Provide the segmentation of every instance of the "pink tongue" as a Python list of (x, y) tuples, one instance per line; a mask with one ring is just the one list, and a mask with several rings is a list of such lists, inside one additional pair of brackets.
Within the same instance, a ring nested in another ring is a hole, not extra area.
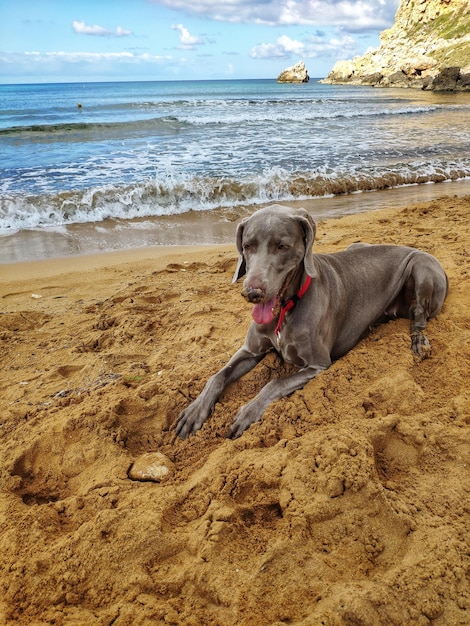
[(254, 305), (252, 311), (252, 316), (254, 320), (257, 324), (267, 324), (271, 322), (274, 318), (273, 311), (277, 304), (277, 298), (274, 298), (270, 301)]

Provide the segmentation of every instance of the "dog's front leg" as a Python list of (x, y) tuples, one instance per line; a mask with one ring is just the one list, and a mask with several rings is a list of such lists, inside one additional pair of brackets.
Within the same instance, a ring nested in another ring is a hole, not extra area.
[(203, 424), (212, 411), (219, 397), (225, 388), (255, 367), (257, 363), (263, 359), (266, 353), (254, 354), (244, 346), (233, 355), (227, 365), (209, 379), (201, 393), (187, 408), (183, 410), (179, 416), (176, 427), (176, 433), (180, 438), (184, 439), (201, 428)]
[(238, 438), (253, 422), (260, 421), (267, 406), (274, 401), (286, 396), (303, 387), (310, 380), (317, 376), (325, 368), (315, 367), (306, 367), (293, 374), (286, 377), (273, 380), (263, 387), (256, 397), (240, 409), (236, 416), (227, 436), (233, 439)]

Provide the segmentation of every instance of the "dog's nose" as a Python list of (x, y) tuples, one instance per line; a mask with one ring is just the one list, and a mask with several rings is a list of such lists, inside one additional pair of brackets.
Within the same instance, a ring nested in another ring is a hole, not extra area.
[(264, 289), (247, 286), (242, 289), (241, 295), (245, 298), (251, 303), (258, 303), (264, 300), (265, 296), (265, 292)]

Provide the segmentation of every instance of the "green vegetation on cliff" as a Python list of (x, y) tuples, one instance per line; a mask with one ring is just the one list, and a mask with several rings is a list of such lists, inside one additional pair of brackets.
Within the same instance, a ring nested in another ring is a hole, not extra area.
[(415, 43), (430, 41), (440, 38), (445, 40), (460, 39), (470, 33), (470, 12), (463, 6), (456, 11), (451, 11), (444, 13), (433, 20), (426, 22), (423, 21), (417, 22), (410, 28), (405, 29), (407, 36)]
[(382, 32), (380, 37), (381, 43), (380, 47), (352, 60), (337, 62), (324, 82), (364, 84), (382, 86), (393, 86), (445, 90), (470, 90), (470, 3), (466, 0), (402, 0), (396, 14), (394, 26)]

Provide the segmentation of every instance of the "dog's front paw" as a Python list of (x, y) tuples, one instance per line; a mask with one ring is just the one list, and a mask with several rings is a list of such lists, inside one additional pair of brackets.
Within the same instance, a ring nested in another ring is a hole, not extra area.
[(197, 400), (196, 400), (180, 413), (176, 425), (176, 434), (182, 439), (186, 439), (189, 435), (198, 431), (202, 426), (210, 413), (210, 409), (208, 410), (204, 409)]
[(253, 407), (248, 404), (241, 409), (236, 416), (232, 425), (227, 433), (227, 437), (231, 439), (235, 439), (241, 436), (245, 430), (249, 428), (253, 423), (260, 420), (261, 416), (257, 410)]
[(411, 333), (411, 344), (412, 350), (414, 354), (420, 361), (430, 356), (431, 352), (431, 346), (425, 334), (420, 330), (418, 330)]

